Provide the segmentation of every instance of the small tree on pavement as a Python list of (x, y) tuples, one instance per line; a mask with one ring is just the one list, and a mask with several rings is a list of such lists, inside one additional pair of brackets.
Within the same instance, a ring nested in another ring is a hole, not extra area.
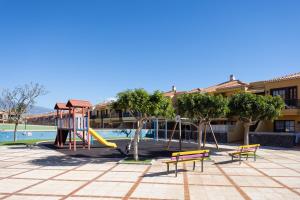
[(273, 97), (269, 95), (265, 96), (257, 95), (249, 93), (240, 93), (232, 96), (229, 102), (230, 115), (239, 117), (239, 120), (243, 122), (244, 126), (244, 144), (247, 145), (249, 144), (249, 132), (250, 126), (255, 124), (261, 120), (272, 120), (278, 117), (285, 105), (281, 97), (277, 96)]
[(117, 109), (126, 110), (130, 112), (132, 116), (136, 117), (137, 123), (137, 129), (135, 132), (133, 141), (134, 151), (134, 159), (137, 160), (139, 159), (138, 154), (138, 139), (141, 132), (143, 128), (144, 122), (145, 122), (153, 117), (161, 117), (170, 118), (174, 116), (174, 110), (171, 99), (167, 97), (163, 96), (162, 92), (156, 91), (150, 95), (146, 90), (142, 89), (135, 89), (133, 90), (129, 90), (122, 92), (117, 95), (117, 99), (112, 105), (113, 109)]
[(180, 95), (177, 99), (177, 109), (180, 115), (187, 117), (192, 121), (196, 121), (198, 130), (198, 140), (199, 148), (201, 148), (202, 132), (203, 126), (204, 124), (204, 130), (205, 132), (203, 146), (205, 146), (206, 138), (206, 127), (208, 126), (210, 127), (217, 146), (218, 147), (216, 139), (210, 123), (212, 119), (222, 117), (224, 117), (228, 111), (228, 100), (219, 94), (218, 96), (207, 94), (195, 93), (186, 94)]

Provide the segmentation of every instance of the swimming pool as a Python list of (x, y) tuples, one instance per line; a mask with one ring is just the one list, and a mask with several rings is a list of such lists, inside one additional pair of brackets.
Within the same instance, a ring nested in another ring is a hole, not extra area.
[[(36, 140), (34, 139), (43, 140), (54, 140), (56, 136), (56, 131), (30, 131), (26, 132), (22, 131), (18, 131), (17, 134), (17, 140)], [(107, 139), (114, 138), (124, 138), (128, 137), (129, 138), (135, 133), (135, 129), (122, 130), (118, 129), (98, 129), (94, 130), (96, 131), (103, 137)], [(12, 131), (0, 131), (0, 142), (4, 142), (13, 141), (13, 135), (14, 135)], [(152, 130), (144, 129), (146, 130), (142, 130), (142, 137), (150, 137)]]

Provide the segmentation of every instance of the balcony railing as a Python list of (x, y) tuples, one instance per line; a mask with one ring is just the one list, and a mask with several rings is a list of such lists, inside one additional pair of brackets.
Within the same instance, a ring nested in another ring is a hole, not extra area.
[(105, 114), (101, 114), (101, 115), (97, 117), (98, 116), (92, 116), (95, 118), (100, 118), (104, 119), (111, 118), (123, 118), (136, 117), (140, 115), (139, 113), (134, 113), (134, 115), (130, 114), (132, 113), (127, 112), (123, 112), (121, 113), (115, 113)]
[(284, 100), (286, 105), (286, 109), (295, 109), (300, 108), (300, 99), (286, 99)]

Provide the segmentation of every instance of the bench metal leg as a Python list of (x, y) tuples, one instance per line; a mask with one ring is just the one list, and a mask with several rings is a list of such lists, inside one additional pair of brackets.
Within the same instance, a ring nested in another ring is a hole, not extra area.
[(256, 153), (254, 153), (254, 161), (256, 161)]
[(175, 177), (177, 177), (177, 162), (175, 165)]
[(248, 160), (248, 156), (249, 156), (247, 153), (246, 160)]
[(167, 163), (167, 173), (169, 173), (169, 163)]
[(239, 155), (239, 163), (240, 165), (242, 161), (242, 157), (240, 153)]
[(234, 156), (232, 154), (231, 158), (233, 162), (234, 159)]
[(204, 162), (202, 158), (201, 163), (201, 172), (203, 172), (203, 162)]
[(195, 170), (195, 164), (196, 162), (194, 160), (193, 165), (193, 170)]

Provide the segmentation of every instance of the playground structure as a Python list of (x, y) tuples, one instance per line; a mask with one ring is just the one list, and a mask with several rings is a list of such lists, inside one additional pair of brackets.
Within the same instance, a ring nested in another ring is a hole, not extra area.
[[(115, 143), (109, 142), (106, 140), (99, 134), (90, 127), (90, 112), (92, 108), (92, 104), (88, 101), (80, 100), (70, 100), (66, 103), (56, 103), (54, 108), (57, 112), (56, 114), (57, 134), (54, 145), (62, 149), (68, 140), (69, 149), (76, 151), (78, 141), (81, 141), (83, 149), (87, 148), (90, 149), (91, 145), (92, 137), (99, 143), (106, 147), (113, 148), (119, 151), (120, 153), (128, 155), (133, 138), (131, 140), (126, 147), (125, 151), (120, 150)], [(164, 139), (167, 143), (166, 149), (169, 150), (172, 141), (175, 134), (176, 129), (178, 126), (179, 132), (178, 138), (179, 142), (179, 150), (182, 151), (182, 142), (181, 123), (187, 123), (191, 125), (196, 126), (188, 120), (184, 118), (180, 118), (180, 116), (178, 116), (173, 127), (171, 135), (167, 135), (168, 129), (167, 125), (169, 120), (163, 119), (165, 123), (165, 134)], [(159, 140), (158, 132), (159, 134), (159, 121), (162, 120), (157, 118), (150, 120), (152, 125), (153, 136), (154, 142)], [(211, 130), (216, 146), (218, 149), (218, 144), (210, 123), (204, 123), (204, 129), (203, 148), (205, 147), (206, 137), (206, 127), (208, 126)], [(142, 136), (138, 137), (142, 139)]]
[[(195, 124), (190, 120), (187, 118), (182, 118), (178, 115), (179, 116), (176, 116), (175, 122), (170, 135), (168, 133), (168, 120), (166, 119), (159, 119), (157, 118), (152, 121), (154, 133), (154, 139), (155, 141), (162, 140), (167, 142), (166, 149), (166, 150), (170, 150), (171, 143), (175, 135), (175, 132), (178, 132), (178, 148), (181, 152), (182, 148), (182, 126), (183, 124), (195, 127), (197, 129), (198, 135), (198, 144), (199, 142), (202, 144), (202, 148), (204, 148), (207, 140), (207, 130), (210, 129), (210, 134), (211, 134), (217, 149), (219, 149), (218, 142), (216, 138), (215, 134), (210, 121), (203, 121), (200, 126)], [(159, 139), (159, 130), (158, 125), (159, 127), (159, 122), (162, 122), (164, 125), (164, 136)]]
[(77, 100), (70, 100), (66, 103), (56, 103), (54, 108), (57, 112), (57, 135), (55, 141), (55, 145), (60, 148), (64, 146), (69, 137), (69, 149), (76, 151), (77, 138), (81, 140), (83, 145), (84, 150), (86, 147), (86, 145), (89, 150), (91, 146), (91, 136), (93, 136), (97, 142), (111, 148), (117, 148), (116, 144), (107, 141), (97, 133), (97, 132), (90, 128), (90, 111), (93, 105), (89, 101)]

